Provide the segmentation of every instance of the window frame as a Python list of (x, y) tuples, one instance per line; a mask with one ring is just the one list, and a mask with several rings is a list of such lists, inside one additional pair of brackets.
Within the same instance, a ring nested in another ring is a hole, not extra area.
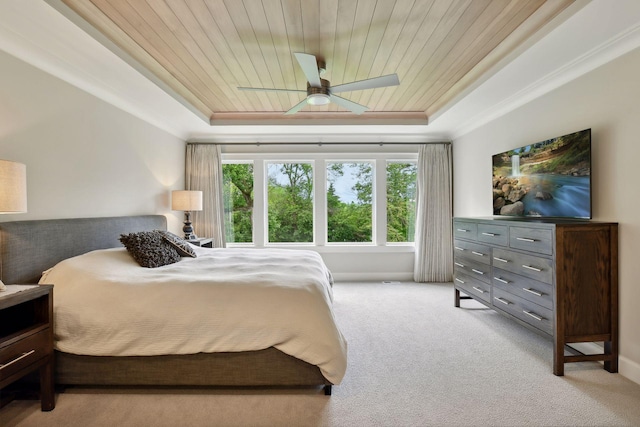
[[(335, 253), (350, 252), (356, 249), (367, 253), (386, 252), (414, 252), (414, 242), (386, 242), (387, 233), (386, 212), (387, 207), (386, 200), (387, 185), (386, 180), (386, 162), (418, 162), (418, 152), (392, 152), (370, 153), (357, 152), (297, 153), (271, 153), (244, 152), (240, 153), (222, 153), (222, 163), (231, 163), (254, 162), (254, 179), (253, 244), (228, 242), (227, 247), (290, 247)], [(326, 190), (327, 186), (327, 163), (332, 162), (358, 163), (363, 161), (372, 162), (374, 170), (372, 205), (373, 214), (372, 223), (372, 242), (342, 242), (328, 243)], [(268, 176), (267, 163), (291, 163), (293, 162), (311, 163), (313, 170), (313, 221), (314, 225), (313, 242), (302, 242), (272, 243), (268, 242), (268, 233), (267, 184)]]

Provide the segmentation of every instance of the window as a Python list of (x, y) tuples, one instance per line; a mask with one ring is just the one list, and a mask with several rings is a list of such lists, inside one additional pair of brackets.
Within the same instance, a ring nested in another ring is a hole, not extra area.
[(223, 159), (223, 171), (225, 210), (225, 225), (227, 241), (230, 245), (249, 245), (260, 247), (271, 245), (288, 245), (315, 246), (320, 251), (337, 252), (350, 250), (342, 247), (357, 244), (364, 251), (410, 251), (414, 241), (417, 152), (372, 153), (355, 152), (313, 153), (302, 151), (297, 153), (225, 153)]
[(417, 166), (415, 162), (388, 162), (386, 170), (387, 182), (387, 241), (395, 243), (404, 242), (414, 242), (416, 205), (416, 188)]
[(309, 163), (269, 163), (267, 167), (268, 179), (268, 243), (314, 242), (314, 232), (313, 221), (314, 212), (313, 199), (313, 166)]
[(372, 232), (373, 216), (373, 165), (369, 162), (329, 162), (327, 166), (327, 239), (328, 243), (349, 242), (373, 242)]
[(223, 173), (224, 197), (225, 231), (225, 237), (227, 242), (234, 243), (253, 243), (253, 235), (254, 181), (253, 163), (228, 163), (222, 165)]

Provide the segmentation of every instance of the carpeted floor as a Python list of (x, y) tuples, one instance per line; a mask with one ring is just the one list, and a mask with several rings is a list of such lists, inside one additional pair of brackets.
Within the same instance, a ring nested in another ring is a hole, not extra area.
[(453, 307), (453, 291), (450, 284), (426, 284), (338, 283), (335, 287), (336, 318), (349, 342), (349, 367), (343, 383), (334, 387), (332, 397), (325, 397), (320, 390), (104, 389), (72, 388), (57, 396), (57, 409), (48, 413), (39, 412), (39, 401), (14, 401), (0, 411), (0, 426), (374, 426), (511, 426), (526, 425), (567, 426), (640, 426), (640, 386), (619, 375), (606, 372), (596, 362), (566, 365), (564, 378), (551, 374), (552, 342), (471, 301), (463, 301), (461, 310)]

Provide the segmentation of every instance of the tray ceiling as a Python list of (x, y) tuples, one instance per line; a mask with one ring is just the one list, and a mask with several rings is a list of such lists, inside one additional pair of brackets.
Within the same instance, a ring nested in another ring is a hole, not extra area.
[(237, 87), (306, 89), (306, 79), (294, 56), (294, 52), (306, 52), (326, 61), (326, 72), (321, 76), (335, 85), (396, 73), (401, 81), (399, 86), (340, 93), (342, 97), (369, 107), (369, 111), (358, 117), (334, 104), (306, 107), (295, 117), (321, 123), (323, 119), (347, 118), (353, 122), (389, 118), (400, 123), (404, 117), (407, 122), (422, 121), (444, 109), (463, 92), (495, 70), (495, 66), (574, 1), (572, 0), (206, 0), (61, 0), (150, 74), (173, 96), (215, 124), (244, 121), (257, 122), (264, 120), (297, 120), (282, 114), (305, 97), (303, 93), (238, 91)]

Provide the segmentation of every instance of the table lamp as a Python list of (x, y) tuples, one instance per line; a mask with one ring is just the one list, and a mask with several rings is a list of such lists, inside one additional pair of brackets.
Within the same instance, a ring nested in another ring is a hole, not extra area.
[[(26, 166), (24, 164), (5, 160), (0, 160), (0, 213), (6, 214), (27, 212)], [(0, 279), (0, 291), (7, 290), (4, 284)]]
[(184, 238), (187, 240), (194, 240), (197, 238), (192, 227), (190, 217), (191, 211), (201, 211), (203, 206), (203, 195), (202, 191), (177, 190), (178, 191), (172, 191), (172, 210), (179, 210), (184, 211), (185, 215), (184, 228), (183, 226)]

